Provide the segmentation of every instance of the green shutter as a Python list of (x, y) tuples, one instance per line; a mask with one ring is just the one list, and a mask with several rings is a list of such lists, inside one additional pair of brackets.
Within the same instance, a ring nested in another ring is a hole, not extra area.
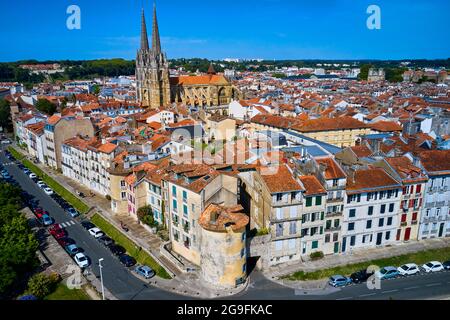
[(312, 197), (307, 197), (306, 200), (306, 207), (311, 207), (312, 205)]
[(322, 196), (317, 196), (316, 199), (316, 206), (318, 206), (322, 204)]
[(321, 220), (324, 220), (324, 212), (321, 212)]

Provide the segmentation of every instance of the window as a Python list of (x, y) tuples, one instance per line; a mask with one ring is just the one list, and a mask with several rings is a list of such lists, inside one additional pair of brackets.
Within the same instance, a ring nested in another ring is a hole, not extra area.
[(185, 203), (187, 200), (187, 192), (185, 191), (182, 192), (183, 200)]
[(242, 235), (242, 236), (241, 240), (244, 241), (246, 240), (246, 234), (245, 231)]
[(318, 247), (318, 241), (317, 240), (312, 242), (312, 247), (311, 248), (313, 249), (317, 249)]
[(317, 227), (313, 227), (311, 228), (311, 232), (310, 236), (315, 236), (313, 235), (317, 234), (318, 228)]
[(369, 216), (373, 215), (373, 209), (374, 207), (373, 206), (369, 206), (368, 210), (368, 214)]
[(121, 187), (125, 187), (125, 182), (126, 181), (122, 180), (121, 180), (120, 184), (121, 182)]
[(280, 224), (276, 224), (276, 236), (278, 237), (283, 236), (283, 224), (279, 223)]
[(327, 220), (326, 223), (326, 230), (332, 229), (331, 228), (332, 224), (332, 220)]
[(333, 242), (334, 242), (338, 241), (339, 234), (338, 233), (334, 233), (333, 236)]
[(417, 217), (418, 213), (416, 212), (415, 211), (412, 215), (412, 221), (417, 221)]
[(339, 219), (335, 219), (334, 222), (334, 227), (337, 228), (339, 227), (340, 221)]
[(295, 239), (291, 239), (288, 241), (288, 245), (289, 249), (295, 249), (296, 245), (296, 241)]
[(306, 207), (311, 207), (312, 205), (312, 197), (307, 197), (306, 200)]
[(276, 208), (276, 218), (279, 220), (283, 219), (283, 215), (281, 209), (282, 208)]
[(372, 225), (372, 220), (367, 220), (366, 225), (366, 229), (371, 229)]
[(379, 227), (383, 227), (384, 223), (384, 218), (380, 218), (379, 221)]
[(279, 193), (276, 195), (276, 200), (278, 201), (282, 201), (283, 194)]
[(283, 241), (275, 241), (275, 250), (282, 250), (282, 247)]
[(183, 205), (183, 212), (184, 216), (186, 216), (187, 218), (188, 214), (188, 209), (187, 205)]
[(404, 222), (406, 222), (407, 218), (407, 214), (402, 214), (401, 219), (402, 224)]
[(394, 212), (395, 205), (396, 204), (393, 203), (389, 204), (389, 212)]
[(353, 231), (354, 229), (354, 223), (349, 223), (348, 226), (348, 231)]
[(421, 191), (422, 184), (421, 186), (420, 184), (416, 186), (416, 193), (420, 193)]
[(322, 204), (322, 196), (317, 196), (316, 198), (315, 205), (318, 206)]
[(388, 226), (392, 225), (393, 218), (392, 217), (388, 217), (387, 222), (387, 224)]
[(329, 243), (330, 241), (330, 234), (326, 234), (325, 237), (325, 243)]
[(387, 232), (386, 232), (385, 236), (385, 240), (389, 240), (390, 238), (390, 233), (392, 232), (389, 231)]
[(124, 199), (126, 198), (126, 192), (121, 192), (121, 196), (123, 200)]
[(385, 213), (386, 209), (386, 205), (384, 203), (382, 206), (381, 204), (380, 212), (381, 214)]
[(177, 200), (174, 199), (173, 202), (173, 210), (176, 211), (177, 211)]
[(296, 226), (297, 226), (295, 221), (291, 221), (293, 222), (290, 222), (290, 234), (292, 235), (296, 234)]
[(350, 246), (355, 246), (356, 238), (356, 236), (351, 236), (350, 241)]
[(296, 218), (297, 214), (297, 209), (296, 211), (297, 207), (296, 206), (292, 206), (291, 208), (290, 206), (290, 218)]
[(355, 217), (356, 213), (356, 209), (350, 209), (349, 212), (349, 217), (351, 218)]
[(177, 196), (176, 191), (176, 186), (172, 186), (172, 196), (175, 197)]

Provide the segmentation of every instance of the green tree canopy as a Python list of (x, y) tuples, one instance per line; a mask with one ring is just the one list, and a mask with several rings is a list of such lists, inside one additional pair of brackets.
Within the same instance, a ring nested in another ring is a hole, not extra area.
[(35, 107), (40, 111), (44, 113), (49, 115), (53, 115), (56, 111), (57, 109), (56, 105), (52, 103), (46, 99), (39, 99), (36, 103)]

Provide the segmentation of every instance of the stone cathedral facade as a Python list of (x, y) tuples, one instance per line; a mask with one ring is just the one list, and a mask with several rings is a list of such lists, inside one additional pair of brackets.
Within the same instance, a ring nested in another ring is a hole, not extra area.
[(144, 10), (142, 10), (141, 31), (141, 44), (137, 54), (136, 63), (137, 95), (138, 100), (143, 106), (151, 108), (157, 108), (162, 106), (166, 106), (171, 103), (182, 103), (189, 106), (196, 106), (204, 108), (211, 107), (228, 105), (231, 101), (241, 99), (242, 97), (238, 89), (232, 85), (230, 81), (224, 76), (216, 73), (212, 65), (210, 67), (207, 74), (195, 76), (188, 76), (170, 77), (169, 66), (166, 54), (162, 52), (156, 12), (156, 7), (153, 11), (152, 38), (151, 48), (149, 45)]

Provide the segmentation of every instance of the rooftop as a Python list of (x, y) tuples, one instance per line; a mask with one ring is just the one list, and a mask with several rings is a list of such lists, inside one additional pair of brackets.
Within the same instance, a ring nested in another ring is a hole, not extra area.
[(242, 230), (249, 222), (249, 217), (245, 214), (240, 212), (244, 209), (241, 205), (237, 205), (232, 207), (227, 207), (216, 204), (209, 204), (206, 208), (201, 215), (199, 219), (199, 224), (205, 229), (209, 231), (218, 232), (225, 232), (229, 227), (234, 231)]

